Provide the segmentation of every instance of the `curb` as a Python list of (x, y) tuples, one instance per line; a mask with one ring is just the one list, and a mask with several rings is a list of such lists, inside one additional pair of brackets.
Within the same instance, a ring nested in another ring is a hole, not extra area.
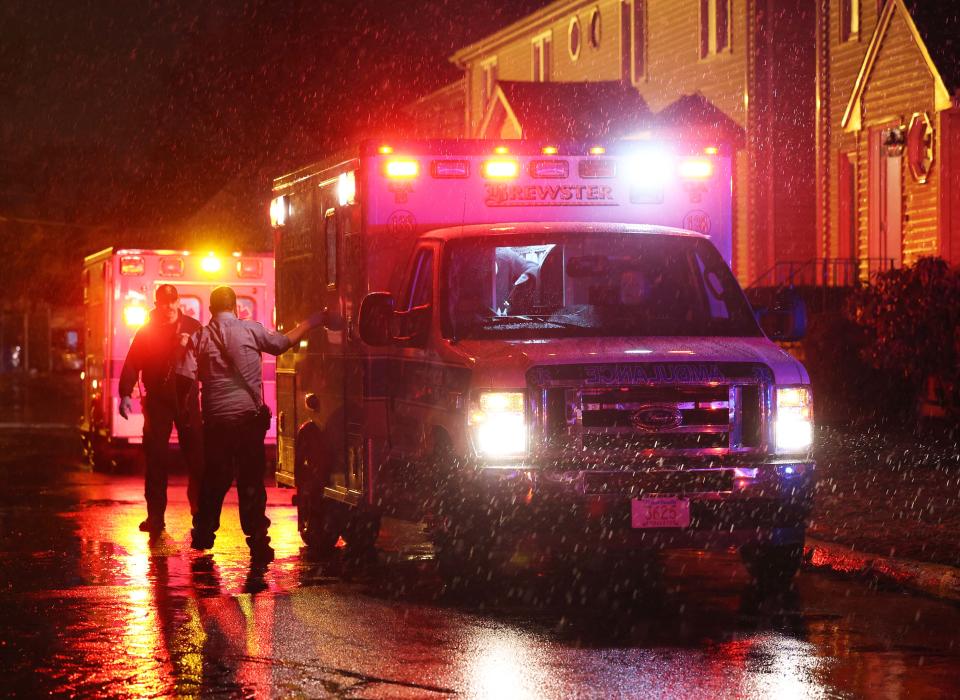
[(828, 569), (841, 574), (867, 576), (908, 589), (946, 600), (960, 602), (960, 568), (891, 557), (857, 551), (847, 546), (807, 537), (804, 546), (805, 565), (819, 569)]

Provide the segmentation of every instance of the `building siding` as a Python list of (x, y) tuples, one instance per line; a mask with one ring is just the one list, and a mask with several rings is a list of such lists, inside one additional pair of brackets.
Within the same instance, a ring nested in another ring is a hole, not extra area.
[[(935, 121), (934, 80), (902, 14), (898, 11), (893, 17), (882, 43), (862, 99), (862, 116), (864, 129), (893, 121), (908, 127), (912, 115), (917, 112), (927, 112)], [(903, 264), (912, 264), (918, 257), (937, 254), (938, 160), (934, 165), (926, 183), (921, 185), (910, 175), (905, 154), (902, 158), (903, 229)], [(868, 173), (860, 183), (866, 187), (858, 192), (862, 203), (859, 230), (863, 239), (869, 230), (868, 199)], [(869, 138), (860, 138), (860, 158), (866, 163)]]
[[(747, 146), (734, 154), (733, 210), (734, 272), (744, 285), (753, 282), (778, 259), (807, 259), (816, 255), (814, 168), (816, 149), (812, 139), (815, 113), (813, 94), (815, 72), (813, 46), (815, 18), (810, 0), (730, 0), (730, 45), (723, 51), (700, 59), (700, 3), (696, 0), (646, 0), (646, 71), (632, 83), (655, 113), (684, 95), (699, 93), (746, 131)], [(532, 80), (532, 38), (550, 30), (552, 37), (550, 80), (561, 82), (632, 79), (621, 75), (623, 23), (620, 0), (572, 1), (566, 4), (556, 3), (545, 8), (540, 19), (532, 14), (530, 23), (505, 29), (502, 42), (494, 35), (488, 44), (479, 44), (460, 57), (468, 74), (468, 127), (471, 135), (478, 135), (487, 106), (482, 99), (482, 65), (496, 56), (499, 80)], [(577, 61), (571, 59), (568, 49), (568, 26), (573, 15), (581, 20), (582, 47)], [(589, 17), (595, 7), (601, 12), (602, 42), (596, 49), (589, 43)], [(498, 133), (501, 138), (520, 137), (507, 121)], [(800, 73), (785, 78), (786, 70), (796, 70)]]
[[(549, 31), (551, 35), (550, 80), (567, 82), (620, 80), (620, 0), (601, 0), (597, 2), (574, 2), (555, 19), (537, 24), (521, 35), (494, 48), (471, 60), (467, 70), (475, 78), (471, 81), (468, 104), (470, 134), (475, 135), (479, 129), (487, 106), (482, 99), (482, 75), (484, 62), (496, 57), (498, 68), (498, 79), (509, 81), (530, 81), (533, 76), (533, 59), (532, 38)], [(573, 16), (579, 17), (581, 30), (581, 49), (577, 60), (572, 59), (568, 50), (568, 27)], [(601, 18), (601, 40), (599, 47), (592, 47), (589, 38), (589, 20), (594, 7), (599, 10)]]
[[(861, 3), (860, 32), (857, 37), (844, 42), (840, 41), (840, 0), (827, 0), (828, 16), (828, 45), (829, 75), (827, 83), (826, 108), (828, 112), (829, 131), (821, 137), (821, 148), (827, 148), (826, 160), (821, 160), (827, 167), (827, 191), (825, 201), (828, 211), (825, 224), (825, 236), (821, 243), (821, 256), (826, 257), (837, 257), (839, 248), (839, 186), (838, 153), (857, 152), (857, 140), (855, 136), (845, 133), (842, 127), (842, 119), (879, 17), (877, 3), (870, 0)], [(857, 160), (855, 166), (857, 175), (865, 170)]]
[(827, 170), (824, 220), (826, 234), (823, 244), (824, 255), (836, 256), (839, 249), (839, 154), (848, 152), (854, 155), (856, 247), (862, 278), (867, 278), (877, 268), (869, 264), (871, 215), (870, 186), (870, 129), (895, 124), (908, 127), (914, 114), (926, 112), (934, 128), (934, 161), (925, 183), (918, 182), (909, 171), (906, 153), (901, 157), (902, 231), (902, 264), (911, 265), (920, 257), (940, 254), (942, 247), (941, 194), (943, 131), (940, 117), (936, 110), (936, 81), (909, 26), (905, 9), (899, 0), (889, 0), (893, 13), (879, 45), (877, 54), (860, 96), (860, 123), (858, 131), (845, 130), (841, 122), (855, 86), (882, 9), (873, 2), (862, 2), (861, 34), (858, 40), (839, 44), (839, 0), (822, 0), (829, 10), (821, 14), (829, 20), (830, 43), (827, 56), (827, 100), (821, 108), (827, 108), (828, 131), (820, 137), (821, 161)]

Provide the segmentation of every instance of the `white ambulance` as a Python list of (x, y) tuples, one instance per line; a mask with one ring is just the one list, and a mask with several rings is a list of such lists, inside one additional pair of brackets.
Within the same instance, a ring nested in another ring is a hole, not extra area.
[[(128, 447), (142, 442), (143, 418), (140, 402), (140, 384), (134, 390), (132, 415), (126, 421), (120, 417), (118, 388), (120, 372), (135, 333), (148, 320), (156, 289), (160, 284), (172, 284), (179, 290), (181, 311), (204, 324), (209, 321), (209, 293), (218, 285), (230, 285), (237, 293), (239, 314), (273, 328), (274, 302), (274, 262), (271, 254), (234, 254), (223, 256), (186, 251), (107, 248), (85, 258), (82, 274), (86, 353), (83, 372), (83, 413), (80, 426), (86, 454), (92, 465), (108, 468), (116, 466), (117, 458), (128, 454)], [(275, 358), (267, 355), (264, 359), (264, 389), (266, 402), (275, 409)], [(275, 424), (268, 433), (267, 444), (276, 444)], [(176, 442), (176, 428), (171, 441)]]
[[(271, 216), (276, 233), (278, 328), (287, 329), (321, 307), (327, 322), (277, 362), (279, 483), (295, 487), (301, 535), (310, 546), (327, 551), (342, 537), (349, 547), (372, 547), (383, 515), (425, 522), (442, 572), (454, 576), (481, 574), (532, 552), (549, 560), (620, 557), (672, 547), (739, 548), (750, 571), (764, 584), (788, 582), (799, 565), (812, 488), (812, 396), (805, 368), (765, 336), (728, 266), (731, 258), (731, 158), (722, 145), (625, 141), (604, 146), (458, 141), (363, 144), (337, 160), (307, 167), (275, 180)], [(787, 340), (794, 317), (784, 312), (767, 315)]]

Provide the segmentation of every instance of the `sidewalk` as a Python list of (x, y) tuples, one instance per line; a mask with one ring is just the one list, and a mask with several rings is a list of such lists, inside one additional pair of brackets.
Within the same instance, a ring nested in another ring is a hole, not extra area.
[(847, 573), (860, 573), (960, 601), (960, 446), (943, 437), (896, 435), (873, 428), (861, 433), (822, 428), (818, 436), (818, 482), (806, 553), (812, 564)]

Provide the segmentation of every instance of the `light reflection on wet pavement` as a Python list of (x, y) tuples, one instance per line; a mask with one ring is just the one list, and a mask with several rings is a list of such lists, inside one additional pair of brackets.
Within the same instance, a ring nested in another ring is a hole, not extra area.
[(27, 460), (15, 449), (0, 460), (8, 487), (0, 499), (0, 662), (5, 694), (27, 696), (50, 693), (88, 697), (223, 696), (366, 697), (777, 697), (939, 697), (960, 695), (960, 611), (956, 607), (817, 574), (803, 573), (795, 594), (778, 601), (756, 601), (734, 556), (681, 554), (669, 557), (665, 584), (643, 592), (639, 604), (612, 598), (601, 605), (562, 605), (553, 591), (557, 577), (520, 574), (468, 593), (445, 594), (417, 530), (385, 526), (383, 552), (376, 562), (313, 561), (301, 547), (289, 490), (269, 489), (269, 511), (276, 560), (267, 567), (252, 568), (237, 518), (235, 492), (229, 498), (213, 555), (199, 555), (188, 548), (189, 519), (183, 477), (172, 478), (166, 535), (152, 543), (136, 527), (143, 516), (142, 481), (136, 476), (93, 474), (46, 460)]

